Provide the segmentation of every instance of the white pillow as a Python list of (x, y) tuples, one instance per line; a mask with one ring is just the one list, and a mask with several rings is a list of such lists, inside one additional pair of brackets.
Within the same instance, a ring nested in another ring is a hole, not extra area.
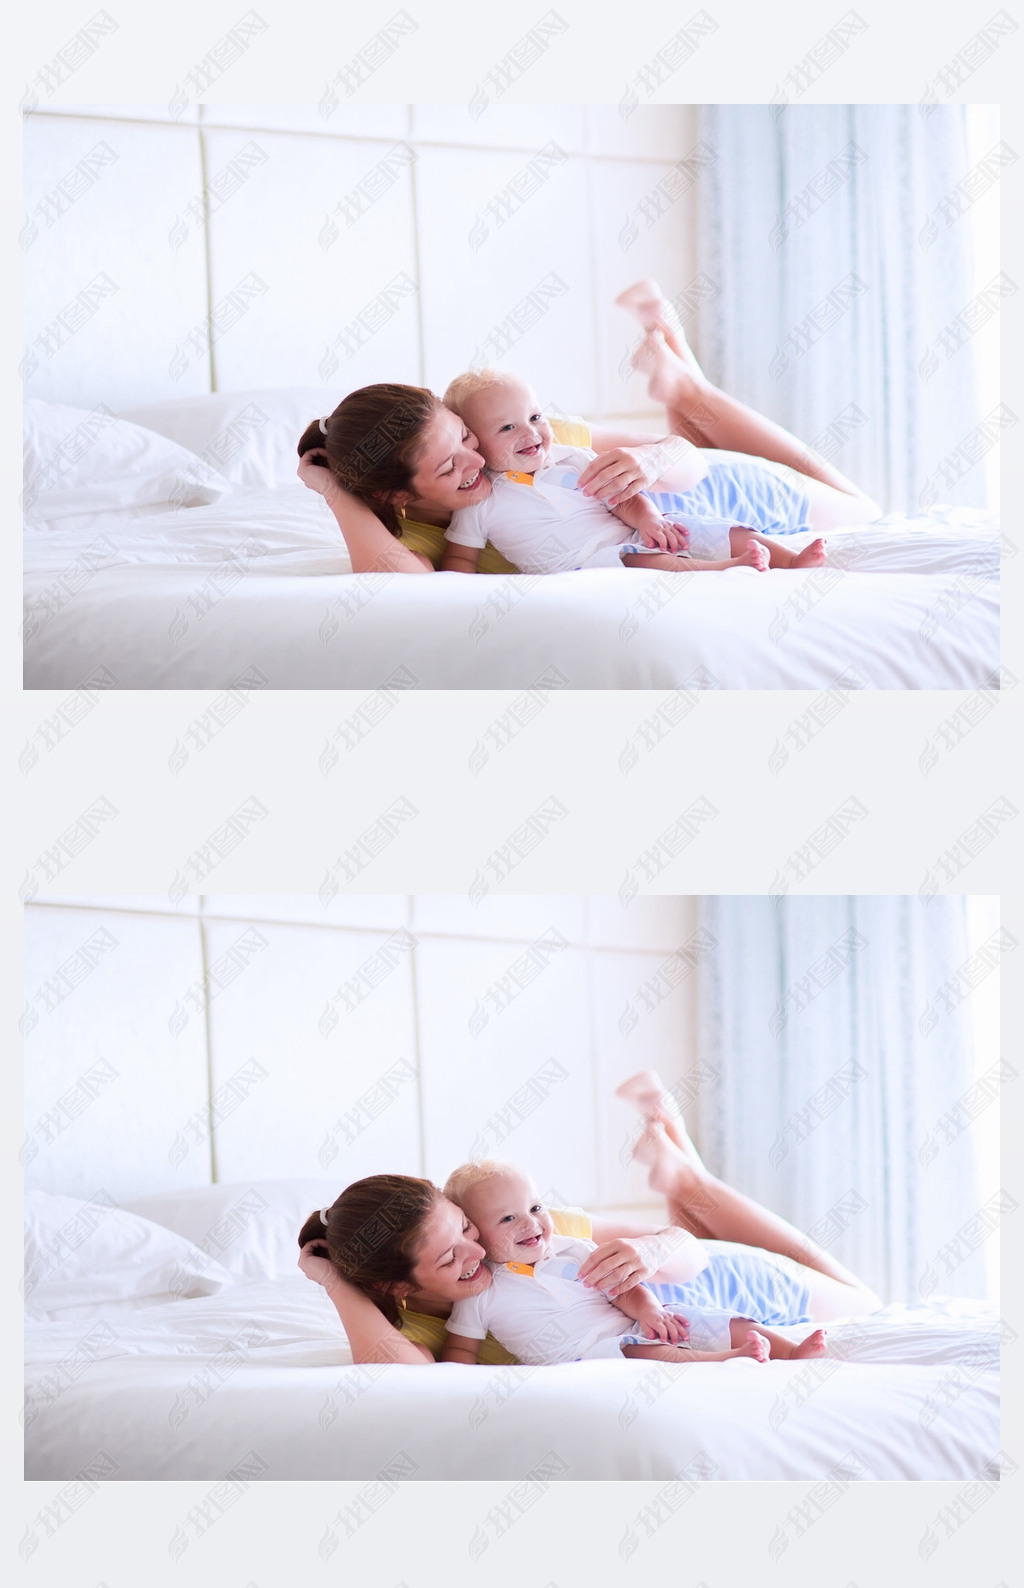
[(121, 419), (102, 404), (91, 410), (27, 399), (24, 406), (24, 506), (29, 519), (46, 521), (162, 503), (184, 507), (213, 502), (230, 491), (230, 483), (212, 466), (166, 436)]
[(142, 1299), (153, 1296), (182, 1297), (214, 1294), (231, 1282), (231, 1276), (210, 1256), (167, 1228), (125, 1211), (103, 1190), (87, 1201), (30, 1190), (25, 1195), (25, 1299), (27, 1312), (53, 1315), (99, 1303)]
[(298, 1233), (310, 1211), (332, 1204), (346, 1184), (338, 1177), (328, 1180), (314, 1179), (244, 1182), (152, 1195), (127, 1202), (124, 1207), (175, 1232), (200, 1248), (232, 1275), (247, 1278), (279, 1278), (296, 1274), (299, 1254)]
[(123, 417), (162, 434), (197, 454), (239, 488), (275, 488), (292, 482), (297, 485), (298, 441), (311, 421), (330, 414), (345, 394), (313, 387), (218, 393), (196, 397), (184, 397), (120, 411)]

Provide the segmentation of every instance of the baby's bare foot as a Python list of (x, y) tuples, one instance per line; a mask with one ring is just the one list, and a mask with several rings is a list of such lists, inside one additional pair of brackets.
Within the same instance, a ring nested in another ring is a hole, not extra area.
[(750, 1357), (759, 1362), (764, 1362), (770, 1359), (770, 1343), (763, 1335), (752, 1329), (748, 1333), (744, 1344), (736, 1349), (733, 1356)]
[(817, 1329), (792, 1349), (791, 1359), (802, 1359), (819, 1358), (827, 1355), (827, 1331), (823, 1329)]
[(768, 549), (758, 541), (751, 539), (744, 550), (733, 561), (734, 566), (752, 567), (758, 571), (767, 571), (770, 564), (769, 553)]
[(795, 555), (791, 566), (801, 568), (822, 566), (826, 561), (826, 541), (822, 537), (813, 541), (799, 553)]

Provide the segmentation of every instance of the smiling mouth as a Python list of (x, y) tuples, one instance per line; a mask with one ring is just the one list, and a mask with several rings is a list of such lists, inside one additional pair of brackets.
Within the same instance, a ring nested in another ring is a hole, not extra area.
[(517, 456), (530, 457), (538, 454), (541, 450), (541, 443), (536, 443), (518, 450)]
[(542, 1235), (538, 1234), (524, 1239), (516, 1244), (525, 1247), (535, 1247), (540, 1244)]
[(480, 483), (482, 476), (482, 471), (478, 470), (472, 478), (464, 482), (458, 489), (461, 491), (468, 491), (473, 489)]
[(481, 1262), (478, 1260), (472, 1269), (461, 1275), (459, 1282), (469, 1282), (477, 1277), (481, 1268)]

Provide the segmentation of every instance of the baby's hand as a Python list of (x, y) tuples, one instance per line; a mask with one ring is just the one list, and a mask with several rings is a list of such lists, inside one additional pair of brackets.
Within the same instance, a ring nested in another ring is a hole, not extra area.
[(688, 1340), (689, 1336), (688, 1320), (680, 1315), (670, 1313), (656, 1306), (636, 1320), (642, 1324), (645, 1334), (664, 1343), (673, 1344)]
[(688, 527), (683, 523), (676, 521), (666, 520), (666, 527), (675, 538), (675, 544), (670, 549), (677, 551), (685, 551), (689, 548), (690, 534)]
[(642, 527), (638, 533), (643, 544), (650, 549), (672, 553), (685, 550), (688, 544), (689, 534), (685, 527), (673, 524), (663, 518), (656, 527)]
[(641, 542), (651, 551), (679, 551), (679, 535), (674, 524), (663, 519), (658, 524), (644, 525), (638, 532)]

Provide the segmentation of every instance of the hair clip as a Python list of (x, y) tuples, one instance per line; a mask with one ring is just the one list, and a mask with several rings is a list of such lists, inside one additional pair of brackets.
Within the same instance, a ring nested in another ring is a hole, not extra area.
[(322, 434), (327, 435), (328, 420), (329, 416), (319, 418), (319, 427)]

